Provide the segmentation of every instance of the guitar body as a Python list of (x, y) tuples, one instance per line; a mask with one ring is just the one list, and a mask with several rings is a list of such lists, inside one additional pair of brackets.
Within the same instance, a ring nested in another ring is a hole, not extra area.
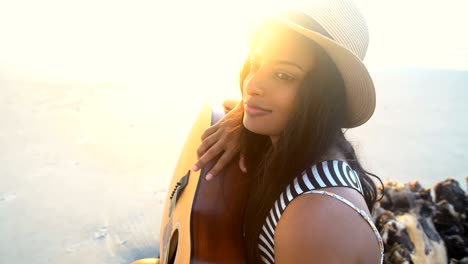
[(166, 200), (162, 217), (160, 237), (160, 263), (166, 264), (171, 263), (181, 264), (190, 263), (196, 264), (221, 263), (245, 263), (243, 239), (243, 220), (246, 197), (246, 189), (247, 185), (246, 176), (238, 167), (238, 158), (233, 160), (220, 174), (209, 181), (205, 181), (205, 175), (214, 164), (216, 159), (196, 172), (190, 169), (197, 160), (197, 149), (201, 143), (201, 137), (204, 131), (219, 120), (225, 114), (213, 111), (210, 106), (205, 105), (194, 124), (186, 141), (173, 175)]

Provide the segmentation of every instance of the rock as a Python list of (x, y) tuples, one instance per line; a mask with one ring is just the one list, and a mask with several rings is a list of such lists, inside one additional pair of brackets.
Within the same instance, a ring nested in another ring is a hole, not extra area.
[(449, 263), (466, 263), (468, 254), (468, 240), (467, 236), (468, 226), (466, 218), (468, 211), (468, 199), (456, 180), (448, 179), (435, 185), (434, 190), (436, 199), (431, 198), (431, 188), (423, 188), (418, 181), (403, 184), (392, 181), (388, 181), (384, 184), (383, 197), (376, 205), (373, 216), (374, 221), (384, 241), (385, 250), (384, 263)]
[(468, 197), (466, 196), (464, 191), (460, 188), (459, 184), (456, 180), (452, 179), (448, 179), (444, 181), (436, 184), (434, 188), (435, 192), (435, 202), (439, 202), (443, 200), (447, 201), (454, 206), (455, 210), (460, 213), (465, 213), (468, 209)]
[(468, 225), (467, 221), (468, 209), (468, 198), (464, 192), (460, 187), (458, 182), (452, 179), (448, 179), (436, 184), (435, 187), (436, 213), (433, 218), (433, 221), (438, 231), (442, 237), (446, 245), (449, 258), (460, 259), (468, 255)]
[(468, 264), (468, 257), (464, 257), (464, 258), (460, 260), (452, 259), (450, 260), (449, 264)]
[(379, 230), (383, 240), (385, 248), (386, 258), (393, 263), (413, 263), (410, 256), (413, 251), (414, 253), (414, 247), (406, 228), (404, 224), (400, 222), (396, 219), (394, 214), (390, 211), (385, 210), (382, 214), (377, 217), (376, 224), (377, 229)]
[(412, 264), (414, 263), (411, 259), (410, 255), (406, 250), (402, 249), (400, 245), (397, 244), (394, 246), (389, 250), (384, 252), (386, 252), (384, 256), (384, 263), (401, 264)]
[(407, 212), (414, 207), (414, 202), (415, 198), (413, 193), (407, 188), (406, 189), (404, 184), (388, 181), (384, 185), (385, 187), (384, 192), (384, 196), (380, 204), (384, 209), (391, 211), (396, 214)]

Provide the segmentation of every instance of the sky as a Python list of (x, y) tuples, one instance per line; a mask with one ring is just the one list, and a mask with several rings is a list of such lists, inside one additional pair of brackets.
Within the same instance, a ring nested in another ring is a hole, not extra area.
[(374, 1), (360, 0), (357, 1), (369, 24), (371, 40), (366, 61), (373, 66), (401, 65), (443, 68), (468, 69), (468, 36), (465, 32), (468, 25), (468, 17), (465, 12), (468, 8), (468, 1), (460, 0), (437, 1), (431, 0), (425, 1), (417, 0), (403, 1), (405, 0), (386, 1), (378, 0)]
[[(89, 83), (138, 84), (167, 86), (182, 85), (187, 86), (195, 82), (203, 83), (216, 90), (222, 85), (235, 94), (239, 67), (246, 53), (245, 33), (250, 23), (263, 12), (286, 2), (271, 0), (201, 1), (97, 0), (44, 0), (40, 1), (26, 0), (0, 0), (0, 80), (9, 79), (82, 82)], [(397, 66), (429, 67), (459, 69), (468, 69), (468, 34), (466, 34), (468, 1), (464, 0), (394, 0), (390, 1), (376, 0), (355, 0), (368, 22), (370, 33), (370, 43), (365, 62), (370, 69)]]

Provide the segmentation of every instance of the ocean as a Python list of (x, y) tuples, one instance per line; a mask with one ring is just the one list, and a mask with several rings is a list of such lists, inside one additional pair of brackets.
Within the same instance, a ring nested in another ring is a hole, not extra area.
[[(27, 81), (2, 79), (0, 86), (0, 263), (32, 262), (36, 264), (55, 263), (129, 263), (136, 259), (157, 255), (162, 206), (172, 171), (191, 125), (204, 103), (213, 99), (175, 86), (158, 89), (153, 86), (131, 86), (125, 85)], [(417, 180), (425, 187), (431, 187), (437, 182), (450, 177), (458, 180), (465, 192), (468, 173), (468, 71), (421, 68), (387, 68), (371, 71), (377, 90), (377, 106), (374, 116), (363, 126), (345, 132), (355, 147), (364, 167), (377, 175), (384, 181), (391, 179), (403, 182)]]
[(466, 178), (468, 174), (468, 111), (468, 71), (427, 68), (388, 68), (384, 70), (372, 72), (377, 92), (377, 106), (373, 117), (363, 126), (350, 130), (350, 139), (355, 140), (355, 145), (364, 163), (383, 180), (392, 179), (402, 182), (417, 180), (425, 187), (431, 187), (437, 182), (450, 177), (456, 179), (466, 192)]

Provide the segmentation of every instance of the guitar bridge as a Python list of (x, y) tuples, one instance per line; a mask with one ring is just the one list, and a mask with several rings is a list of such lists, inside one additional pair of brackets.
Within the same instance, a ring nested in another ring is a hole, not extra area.
[(188, 170), (187, 174), (182, 177), (176, 184), (174, 187), (172, 192), (170, 196), (171, 204), (169, 210), (169, 218), (172, 214), (172, 212), (175, 207), (180, 195), (185, 188), (187, 186), (190, 174), (190, 170)]

